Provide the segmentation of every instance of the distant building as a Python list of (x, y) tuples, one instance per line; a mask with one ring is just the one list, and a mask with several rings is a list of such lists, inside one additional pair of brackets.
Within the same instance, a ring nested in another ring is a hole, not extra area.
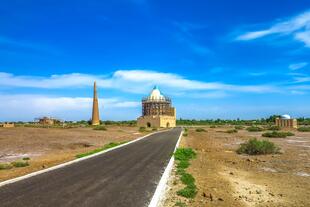
[(142, 99), (142, 116), (138, 118), (137, 123), (138, 127), (157, 127), (155, 128), (162, 127), (167, 128), (176, 126), (176, 109), (172, 106), (171, 99), (163, 95), (156, 85), (148, 97)]
[(49, 117), (42, 117), (35, 119), (37, 120), (39, 124), (46, 125), (53, 125), (61, 123), (61, 120), (55, 118)]
[(97, 93), (96, 82), (94, 82), (93, 100), (92, 118), (92, 125), (100, 125), (99, 107), (98, 106), (98, 98)]
[(15, 124), (13, 123), (3, 122), (5, 123), (0, 123), (0, 127), (6, 128), (10, 128), (15, 127)]
[(281, 116), (279, 117), (281, 118), (276, 118), (275, 121), (275, 125), (280, 127), (283, 128), (298, 128), (298, 125), (297, 120), (292, 118), (288, 115), (283, 115)]

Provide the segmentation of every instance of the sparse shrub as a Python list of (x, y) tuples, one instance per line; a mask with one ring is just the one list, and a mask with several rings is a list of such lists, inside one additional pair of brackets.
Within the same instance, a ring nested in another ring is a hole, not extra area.
[(184, 130), (186, 132), (188, 132), (188, 128), (185, 127)]
[(268, 130), (276, 131), (279, 131), (281, 128), (278, 126), (274, 126), (276, 125), (272, 126), (270, 126), (269, 125)]
[(186, 204), (180, 201), (177, 201), (175, 204), (176, 207), (186, 207)]
[(279, 149), (274, 143), (267, 140), (263, 140), (261, 141), (254, 138), (255, 139), (251, 139), (245, 143), (241, 144), (241, 145), (237, 151), (238, 154), (247, 154), (252, 155), (269, 154), (274, 154), (279, 152)]
[(286, 132), (286, 135), (289, 136), (295, 136), (295, 134), (291, 132)]
[(146, 127), (140, 127), (139, 130), (139, 132), (145, 132), (146, 131)]
[(247, 128), (247, 131), (252, 132), (258, 132), (263, 131), (263, 128), (256, 126), (251, 126)]
[(183, 136), (186, 137), (188, 136), (188, 133), (184, 132), (186, 133), (183, 133)]
[(241, 130), (245, 128), (244, 127), (239, 125), (235, 126), (236, 131), (237, 130)]
[(215, 125), (211, 125), (210, 128), (216, 128), (216, 126)]
[(203, 128), (198, 128), (197, 127), (196, 132), (205, 132), (207, 131)]
[(263, 137), (278, 138), (286, 138), (288, 136), (294, 136), (294, 134), (290, 132), (285, 132), (273, 131), (271, 132), (267, 132), (262, 134)]
[(105, 126), (101, 125), (95, 127), (92, 129), (97, 130), (99, 130), (106, 131), (107, 129)]
[(155, 126), (154, 128), (153, 126), (152, 131), (157, 131), (158, 130)]
[(190, 148), (180, 148), (178, 149), (177, 149), (174, 155), (176, 160), (178, 161), (177, 164), (177, 174), (181, 176), (181, 180), (184, 185), (186, 185), (186, 187), (178, 191), (177, 190), (177, 195), (179, 195), (188, 198), (194, 198), (197, 193), (197, 188), (195, 184), (195, 180), (193, 176), (185, 171), (185, 169), (189, 167), (190, 163), (189, 164), (189, 160), (193, 159), (196, 157), (196, 153)]
[(187, 160), (194, 159), (196, 157), (196, 153), (193, 149), (189, 148), (178, 148), (174, 154), (176, 160), (180, 161), (183, 160)]
[(196, 188), (195, 184), (194, 184), (190, 186), (187, 186), (184, 188), (178, 191), (177, 190), (177, 195), (182, 196), (186, 198), (194, 198), (196, 196), (197, 192), (197, 186)]
[(29, 166), (29, 163), (28, 162), (20, 161), (16, 161), (11, 163), (12, 165), (12, 166), (16, 167), (16, 168)]
[(194, 198), (197, 193), (197, 189), (195, 183), (195, 179), (192, 175), (187, 173), (183, 173), (181, 177), (181, 182), (187, 186), (185, 188), (178, 191), (177, 190), (177, 195), (179, 195), (188, 198)]
[(30, 159), (29, 157), (25, 157), (21, 159), (25, 161), (31, 160)]
[(5, 170), (13, 168), (12, 164), (6, 163), (0, 163), (0, 170)]
[(310, 127), (300, 127), (299, 126), (298, 131), (303, 132), (310, 132)]
[(227, 130), (226, 133), (237, 133), (239, 131), (235, 129), (229, 129), (231, 130)]
[(87, 156), (103, 151), (117, 146), (125, 143), (129, 141), (124, 141), (122, 142), (118, 142), (116, 143), (112, 142), (107, 144), (100, 148), (98, 148), (88, 152), (76, 155), (76, 158), (81, 158)]

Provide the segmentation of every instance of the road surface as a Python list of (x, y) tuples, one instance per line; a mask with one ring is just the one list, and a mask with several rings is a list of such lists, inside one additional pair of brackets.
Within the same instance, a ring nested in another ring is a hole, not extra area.
[(95, 207), (138, 207), (147, 206), (151, 199), (155, 191), (157, 185), (165, 168), (169, 161), (181, 132), (181, 128), (175, 128), (168, 131), (158, 133), (136, 142), (89, 159), (76, 163), (20, 181), (0, 187), (0, 206), (3, 207), (69, 207), (80, 207), (84, 206)]

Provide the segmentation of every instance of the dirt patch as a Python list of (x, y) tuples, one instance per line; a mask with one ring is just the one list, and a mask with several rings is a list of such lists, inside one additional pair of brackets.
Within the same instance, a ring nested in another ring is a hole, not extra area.
[[(224, 207), (236, 206), (310, 206), (310, 201), (307, 196), (310, 191), (310, 151), (308, 147), (310, 143), (310, 132), (304, 133), (294, 131), (295, 136), (287, 138), (265, 138), (261, 137), (262, 132), (249, 132), (240, 129), (238, 133), (230, 134), (223, 132), (232, 128), (228, 126), (214, 129), (205, 127), (208, 132), (197, 132), (193, 129), (190, 129), (187, 137), (182, 137), (181, 146), (194, 148), (197, 153), (197, 159), (193, 160), (191, 165), (188, 170), (195, 178), (198, 189), (198, 193), (195, 199), (187, 200), (175, 195), (176, 189), (180, 188), (180, 184), (175, 182), (176, 179), (174, 175), (169, 182), (170, 189), (167, 194), (163, 206), (175, 206), (176, 202), (180, 200), (188, 206), (194, 207), (209, 206), (226, 206)], [(270, 140), (280, 147), (283, 154), (251, 156), (243, 155), (238, 155), (235, 151), (239, 145), (253, 137)]]
[(73, 128), (69, 129), (37, 128), (20, 127), (12, 128), (0, 128), (0, 163), (10, 162), (23, 159), (24, 157), (30, 158), (29, 162), (30, 166), (22, 168), (15, 168), (7, 170), (0, 170), (0, 181), (5, 180), (19, 176), (35, 171), (39, 170), (74, 159), (76, 154), (84, 153), (102, 146), (111, 142), (115, 142), (130, 141), (147, 133), (139, 133), (137, 127), (108, 126), (106, 131), (93, 130), (92, 128)]

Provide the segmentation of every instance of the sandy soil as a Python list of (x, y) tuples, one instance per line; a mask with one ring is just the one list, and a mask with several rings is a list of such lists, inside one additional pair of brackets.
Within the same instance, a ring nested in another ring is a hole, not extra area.
[(6, 128), (0, 128), (0, 163), (12, 162), (26, 157), (30, 158), (30, 166), (21, 168), (15, 168), (7, 170), (0, 170), (0, 181), (6, 180), (12, 178), (49, 167), (67, 161), (74, 159), (76, 154), (83, 153), (102, 146), (108, 143), (112, 142), (129, 141), (142, 136), (147, 133), (138, 133), (138, 127), (108, 126), (106, 131), (93, 130), (92, 128), (51, 129), (43, 128), (30, 128), (26, 127)]
[(198, 153), (197, 157), (192, 163), (188, 170), (196, 179), (196, 184), (198, 188), (198, 193), (194, 200), (189, 200), (176, 196), (176, 191), (183, 186), (173, 172), (169, 184), (169, 189), (164, 202), (163, 207), (175, 206), (176, 201), (182, 201), (188, 206), (198, 207), (205, 206), (251, 206), (310, 206), (310, 133), (303, 133), (294, 131), (295, 136), (284, 138), (275, 138), (269, 139), (278, 145), (281, 149), (282, 154), (253, 156), (241, 155), (236, 154), (235, 151), (241, 143), (252, 137), (263, 139), (260, 132), (249, 132), (242, 130), (234, 134), (229, 134), (224, 132), (230, 127), (213, 129), (205, 127), (208, 132), (197, 132), (193, 129), (189, 129), (189, 135), (182, 138), (181, 146), (194, 148)]

